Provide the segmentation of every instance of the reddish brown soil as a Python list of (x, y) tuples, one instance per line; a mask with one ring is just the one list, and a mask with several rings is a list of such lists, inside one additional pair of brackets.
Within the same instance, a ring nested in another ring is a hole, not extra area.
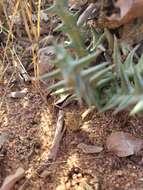
[[(97, 111), (76, 129), (74, 121), (75, 117), (73, 113), (83, 113), (86, 108), (81, 108), (76, 104), (72, 104), (65, 109), (66, 112), (72, 115), (66, 122), (67, 130), (61, 143), (57, 158), (55, 162), (51, 162), (41, 173), (37, 173), (37, 168), (46, 160), (46, 156), (52, 142), (53, 137), (56, 124), (56, 113), (54, 107), (53, 108), (54, 99), (50, 97), (47, 100), (39, 94), (34, 85), (28, 85), (27, 87), (29, 91), (25, 98), (17, 99), (12, 99), (5, 96), (2, 107), (0, 111), (0, 133), (4, 132), (8, 133), (9, 138), (6, 144), (3, 148), (4, 155), (0, 161), (0, 183), (1, 185), (6, 176), (14, 172), (18, 167), (22, 166), (26, 171), (26, 177), (18, 182), (13, 189), (38, 190), (64, 190), (68, 189), (73, 190), (80, 189), (107, 190), (139, 190), (143, 189), (143, 166), (141, 162), (143, 155), (142, 150), (138, 155), (134, 155), (126, 158), (120, 158), (106, 151), (105, 142), (107, 137), (111, 132), (120, 130), (131, 133), (139, 137), (143, 137), (143, 122), (142, 118), (129, 118), (126, 112), (115, 116), (111, 112), (105, 113), (99, 113)], [(96, 154), (84, 154), (76, 146), (81, 142), (98, 145), (105, 147), (103, 152)], [(4, 85), (0, 85), (0, 94), (3, 95), (6, 89)], [(9, 92), (9, 89), (6, 94), (6, 96)]]

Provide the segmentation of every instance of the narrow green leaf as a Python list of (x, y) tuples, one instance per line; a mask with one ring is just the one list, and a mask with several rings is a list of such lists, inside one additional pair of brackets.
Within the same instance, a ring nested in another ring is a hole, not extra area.
[(66, 84), (64, 80), (62, 80), (56, 83), (57, 84), (52, 85), (47, 89), (49, 90), (53, 90), (63, 88)]
[(124, 63), (125, 69), (130, 69), (132, 72), (133, 74), (133, 65), (134, 65), (133, 61), (133, 57), (135, 53), (139, 46), (138, 44), (128, 55)]
[(98, 72), (98, 73), (91, 77), (89, 81), (90, 81), (90, 84), (92, 84), (96, 82), (98, 82), (98, 81), (102, 75), (106, 74), (107, 73), (109, 72), (107, 71), (111, 71), (113, 67), (113, 65), (112, 65), (108, 67)]
[(118, 105), (120, 102), (120, 100), (119, 95), (114, 95), (109, 101), (107, 104), (108, 105), (106, 105), (100, 110), (102, 111), (106, 111), (111, 109)]
[(95, 66), (94, 66), (82, 71), (81, 75), (84, 77), (90, 77), (88, 76), (92, 77), (90, 76), (98, 72), (104, 68), (108, 65), (110, 64), (107, 62), (106, 62)]
[(72, 88), (64, 87), (66, 88), (61, 88), (61, 89), (54, 91), (56, 92), (51, 93), (51, 95), (57, 95), (66, 94), (72, 92), (74, 90)]
[(101, 54), (101, 50), (97, 50), (97, 51), (82, 58), (77, 61), (77, 59), (75, 62), (76, 68), (79, 68), (87, 66), (93, 61), (96, 61), (96, 58)]
[(97, 49), (97, 48), (100, 44), (104, 42), (105, 38), (105, 34), (104, 33), (99, 37), (98, 41), (94, 42), (93, 44), (93, 48), (89, 50), (91, 51), (91, 52)]
[(114, 38), (110, 31), (106, 28), (105, 27), (104, 32), (108, 42), (109, 48), (111, 50), (115, 49), (114, 48)]
[(130, 113), (130, 115), (133, 115), (143, 111), (143, 100), (142, 100), (138, 102)]
[(134, 76), (135, 90), (135, 94), (143, 94), (143, 79), (137, 69), (138, 68), (134, 68)]
[(61, 77), (61, 69), (57, 69), (53, 71), (52, 71), (37, 78), (38, 79), (42, 80), (52, 78), (57, 78)]
[(132, 87), (127, 74), (125, 72), (124, 67), (122, 64), (120, 67), (120, 71), (121, 85), (122, 92), (123, 94), (127, 94), (131, 92), (132, 88)]
[(121, 100), (117, 108), (115, 109), (114, 114), (118, 114), (117, 113), (124, 110), (128, 108), (128, 107), (132, 102), (131, 103), (132, 97), (132, 95), (128, 95), (124, 96), (121, 96), (120, 98)]
[(117, 75), (119, 78), (120, 66), (122, 65), (121, 58), (121, 54), (119, 48), (118, 42), (116, 37), (114, 37), (114, 45), (113, 60), (113, 64), (117, 65), (116, 66), (115, 68), (116, 68)]

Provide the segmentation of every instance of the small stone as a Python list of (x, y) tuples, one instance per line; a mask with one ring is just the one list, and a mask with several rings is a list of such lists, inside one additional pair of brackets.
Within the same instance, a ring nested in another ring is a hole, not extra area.
[(81, 144), (78, 144), (77, 148), (81, 149), (84, 153), (88, 154), (99, 153), (103, 150), (103, 147), (98, 146), (94, 145), (88, 145), (84, 143), (79, 143)]
[(133, 177), (134, 177), (138, 176), (134, 173), (131, 173), (132, 178)]
[(83, 179), (85, 180), (81, 182), (81, 185), (83, 189), (93, 190), (92, 186), (87, 183), (85, 179)]
[(71, 184), (73, 186), (75, 186), (77, 182), (76, 180), (73, 180)]
[(129, 187), (132, 185), (129, 183), (128, 183), (124, 186)]
[(77, 174), (75, 174), (72, 176), (73, 180), (76, 180), (77, 178)]
[(116, 174), (116, 175), (121, 176), (123, 175), (123, 171), (119, 170), (118, 170)]
[(83, 190), (83, 187), (79, 186), (77, 186), (76, 189), (79, 190)]
[(69, 189), (71, 188), (71, 182), (70, 181), (66, 183), (66, 188)]
[(40, 177), (41, 176), (43, 178), (45, 178), (50, 175), (50, 172), (45, 170), (41, 173)]
[(78, 178), (82, 178), (82, 174), (80, 173), (78, 174), (77, 175)]
[(20, 91), (12, 92), (9, 94), (8, 95), (9, 98), (24, 98), (22, 97), (26, 96), (27, 92), (28, 94), (28, 90), (29, 89), (25, 88), (24, 89)]
[(94, 186), (94, 190), (99, 190), (99, 183), (95, 183)]
[(92, 183), (98, 183), (99, 181), (99, 179), (95, 176), (94, 178), (89, 181)]
[(66, 187), (63, 185), (61, 185), (57, 187), (56, 190), (66, 190)]
[(8, 134), (6, 133), (1, 133), (0, 136), (0, 149), (2, 147), (7, 140), (8, 138)]
[(116, 186), (117, 188), (121, 185), (117, 183)]
[(139, 181), (143, 182), (143, 178), (140, 178)]
[(88, 169), (87, 172), (88, 174), (92, 174), (92, 170), (90, 169)]

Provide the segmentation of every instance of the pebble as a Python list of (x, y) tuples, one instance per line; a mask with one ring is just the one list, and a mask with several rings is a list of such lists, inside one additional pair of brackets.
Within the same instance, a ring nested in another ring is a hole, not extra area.
[(123, 171), (119, 170), (118, 170), (116, 174), (118, 176), (122, 176), (124, 174)]
[(44, 170), (41, 174), (40, 176), (43, 178), (45, 178), (50, 175), (50, 172), (46, 170)]

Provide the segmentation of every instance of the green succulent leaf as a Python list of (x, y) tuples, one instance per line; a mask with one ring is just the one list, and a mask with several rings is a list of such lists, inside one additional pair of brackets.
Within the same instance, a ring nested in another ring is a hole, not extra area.
[[(52, 7), (48, 9), (48, 13), (56, 14), (61, 19), (62, 23), (56, 30), (59, 30), (68, 35), (69, 41), (65, 42), (64, 47), (59, 45), (55, 44), (56, 56), (56, 60), (52, 63), (58, 68), (41, 77), (41, 79), (52, 78), (59, 78), (59, 81), (53, 85), (48, 88), (54, 92), (52, 93), (56, 95), (60, 94), (73, 93), (73, 95), (77, 97), (78, 100), (84, 99), (89, 106), (94, 105), (101, 111), (105, 111), (110, 109), (114, 109), (114, 114), (115, 114), (123, 110), (131, 109), (130, 115), (132, 115), (143, 111), (143, 54), (139, 59), (136, 53), (138, 46), (132, 49), (124, 43), (120, 43), (115, 36), (113, 36), (109, 30), (105, 28), (103, 33), (98, 33), (95, 29), (91, 28), (90, 44), (87, 48), (85, 44), (86, 39), (82, 31), (83, 28), (77, 26), (77, 14), (73, 14), (68, 8), (68, 1), (64, 0), (54, 0), (54, 3)], [(72, 49), (73, 54), (68, 48)], [(101, 44), (103, 48), (99, 48)], [(109, 57), (112, 52), (111, 58)], [(124, 60), (125, 56), (127, 58)]]
[(59, 30), (63, 32), (63, 33), (67, 33), (71, 42), (73, 49), (74, 47), (75, 52), (79, 57), (83, 57), (84, 56), (88, 53), (84, 44), (84, 40), (82, 32), (81, 32), (79, 27), (77, 25), (77, 14), (72, 14), (68, 9), (68, 1), (64, 0), (54, 0), (54, 5), (46, 10), (49, 14), (55, 14), (60, 17), (61, 21), (62, 19), (62, 24), (55, 29), (58, 30)]
[(130, 115), (133, 115), (143, 111), (143, 98), (142, 96), (142, 100), (139, 101), (135, 106), (130, 113)]

